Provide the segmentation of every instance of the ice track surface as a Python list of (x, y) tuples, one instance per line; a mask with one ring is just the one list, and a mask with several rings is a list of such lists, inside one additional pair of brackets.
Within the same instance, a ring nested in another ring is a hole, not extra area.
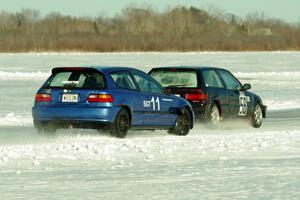
[[(227, 53), (211, 52), (206, 53), (56, 53), (0, 54), (0, 199), (145, 199), (300, 199), (300, 52), (263, 52)], [(244, 83), (251, 83), (254, 92), (260, 95), (269, 109), (267, 118), (260, 129), (251, 128), (246, 122), (241, 121), (224, 123), (220, 130), (209, 130), (199, 123), (186, 138), (169, 135), (164, 131), (131, 131), (126, 139), (111, 138), (108, 133), (79, 129), (59, 130), (55, 137), (40, 137), (32, 126), (31, 109), (35, 92), (49, 74), (52, 66), (80, 66), (84, 65), (108, 65), (135, 66), (147, 72), (151, 67), (175, 65), (206, 65), (223, 67), (230, 70)]]

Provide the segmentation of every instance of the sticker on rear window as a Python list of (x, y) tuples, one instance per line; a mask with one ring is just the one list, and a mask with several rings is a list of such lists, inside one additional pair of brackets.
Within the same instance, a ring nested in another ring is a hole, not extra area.
[(61, 82), (65, 85), (66, 84), (78, 85), (79, 83), (79, 81), (63, 81)]

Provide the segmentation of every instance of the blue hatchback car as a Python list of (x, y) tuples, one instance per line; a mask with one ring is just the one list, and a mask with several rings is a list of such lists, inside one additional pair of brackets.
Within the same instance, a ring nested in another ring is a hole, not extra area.
[(40, 133), (54, 133), (59, 128), (78, 128), (109, 129), (112, 135), (120, 138), (124, 138), (130, 128), (143, 129), (167, 129), (170, 133), (178, 135), (187, 135), (194, 124), (194, 115), (190, 103), (184, 99), (167, 93), (164, 89), (157, 81), (147, 74), (137, 69), (124, 67), (69, 67), (65, 68), (54, 68), (51, 75), (48, 79), (38, 91), (35, 97), (35, 103), (32, 112), (34, 121), (34, 125)]

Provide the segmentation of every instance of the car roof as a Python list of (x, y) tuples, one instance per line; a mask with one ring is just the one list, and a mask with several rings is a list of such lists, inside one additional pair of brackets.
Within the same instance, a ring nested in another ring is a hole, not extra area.
[(162, 69), (170, 69), (174, 68), (179, 69), (187, 69), (198, 70), (213, 69), (218, 69), (225, 70), (222, 68), (217, 67), (205, 66), (164, 66), (160, 67), (156, 67), (151, 70)]

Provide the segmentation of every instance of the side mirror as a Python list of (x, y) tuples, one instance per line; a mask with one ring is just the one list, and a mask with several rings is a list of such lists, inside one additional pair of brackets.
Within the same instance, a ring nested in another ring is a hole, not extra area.
[(249, 84), (244, 84), (240, 90), (243, 91), (245, 91), (251, 89), (251, 85)]
[(167, 88), (164, 89), (164, 94), (165, 94), (170, 96), (171, 94), (171, 89)]

